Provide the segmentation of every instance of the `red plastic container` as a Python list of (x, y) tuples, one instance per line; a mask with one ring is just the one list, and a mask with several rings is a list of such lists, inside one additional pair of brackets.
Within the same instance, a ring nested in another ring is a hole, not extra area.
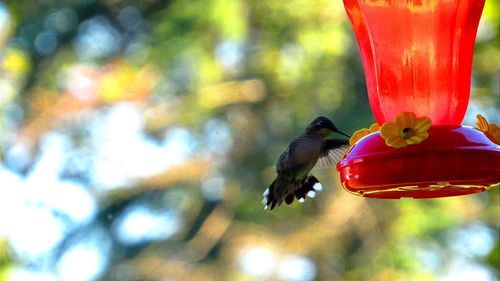
[(351, 149), (337, 166), (344, 187), (349, 191), (362, 196), (381, 198), (427, 198), (460, 195), (480, 192), (500, 184), (500, 147), (487, 138), (483, 133), (472, 128), (460, 126), (469, 102), (472, 58), (477, 28), (485, 0), (344, 0), (345, 7), (358, 41), (365, 71), (370, 103), (377, 122), (381, 125), (404, 111), (413, 112), (418, 116), (428, 116), (433, 122), (429, 138), (420, 144), (397, 149), (387, 146), (377, 132), (362, 139)]
[(370, 102), (375, 118), (380, 125), (391, 120), (402, 111), (413, 112), (420, 116), (426, 116), (432, 119), (434, 125), (461, 125), (469, 101), (472, 57), (476, 32), (485, 0), (344, 0), (345, 7), (358, 41), (364, 66)]
[(365, 137), (354, 146), (339, 165), (343, 186), (349, 191), (362, 196), (391, 199), (404, 197), (419, 198), (428, 198), (461, 195), (480, 192), (497, 186), (500, 181), (500, 152), (498, 146), (489, 139), (483, 132), (469, 127), (453, 126), (438, 126), (429, 129), (429, 138), (417, 145), (411, 145), (404, 148), (396, 148), (388, 147), (378, 133), (373, 133)]

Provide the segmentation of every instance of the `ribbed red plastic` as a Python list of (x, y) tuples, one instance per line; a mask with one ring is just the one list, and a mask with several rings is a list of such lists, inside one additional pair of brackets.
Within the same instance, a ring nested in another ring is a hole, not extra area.
[(394, 148), (387, 146), (378, 133), (373, 133), (358, 141), (345, 156), (343, 160), (337, 165), (343, 186), (348, 191), (361, 196), (388, 199), (407, 198), (429, 198), (462, 195), (481, 192), (500, 185), (500, 147), (491, 141), (483, 132), (469, 127), (437, 126), (429, 129), (429, 138), (417, 145), (410, 145), (404, 148)]
[(344, 4), (359, 45), (365, 72), (370, 103), (375, 118), (380, 125), (391, 120), (402, 111), (413, 112), (418, 116), (426, 116), (432, 119), (433, 125), (461, 125), (469, 102), (472, 58), (476, 33), (485, 0), (344, 0)]

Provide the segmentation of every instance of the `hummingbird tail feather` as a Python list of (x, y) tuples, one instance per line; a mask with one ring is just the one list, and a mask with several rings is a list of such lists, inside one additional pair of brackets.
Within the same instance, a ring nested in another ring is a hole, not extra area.
[[(287, 198), (291, 189), (289, 187), (291, 183), (285, 177), (277, 176), (276, 178), (266, 190), (263, 194), (264, 198), (262, 201), (265, 209), (270, 208), (272, 211), (276, 206), (280, 206), (284, 201), (288, 201), (291, 199)], [(291, 198), (293, 202), (293, 193)]]
[(276, 198), (275, 197), (274, 187), (276, 183), (276, 180), (274, 180), (269, 187), (265, 190), (263, 194), (263, 198), (262, 202), (264, 206), (264, 209), (266, 209), (270, 207), (271, 211), (276, 206), (277, 202)]
[(315, 197), (316, 193), (316, 191), (320, 191), (322, 190), (322, 186), (318, 179), (314, 176), (313, 175), (309, 175), (308, 177), (299, 183), (298, 188), (295, 189), (293, 195), (300, 201), (298, 202), (303, 202), (306, 196), (313, 198)]
[(276, 206), (280, 206), (284, 202), (289, 205), (296, 199), (301, 203), (303, 203), (306, 197), (314, 198), (316, 196), (316, 192), (322, 190), (322, 186), (318, 179), (314, 175), (309, 175), (306, 179), (300, 180), (291, 183), (279, 177), (276, 178), (268, 188), (264, 191), (262, 203), (263, 203), (265, 209), (270, 208), (272, 211)]

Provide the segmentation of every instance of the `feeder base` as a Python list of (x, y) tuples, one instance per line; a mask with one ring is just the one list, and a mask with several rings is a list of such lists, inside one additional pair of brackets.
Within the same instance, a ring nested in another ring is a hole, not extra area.
[(500, 186), (500, 146), (494, 143), (482, 132), (469, 127), (436, 126), (430, 129), (428, 139), (417, 145), (410, 145), (404, 148), (394, 148), (387, 146), (378, 133), (373, 133), (359, 140), (346, 154), (341, 162), (337, 166), (343, 187), (348, 191), (359, 196), (386, 199), (413, 198), (431, 198), (463, 195), (476, 193)]

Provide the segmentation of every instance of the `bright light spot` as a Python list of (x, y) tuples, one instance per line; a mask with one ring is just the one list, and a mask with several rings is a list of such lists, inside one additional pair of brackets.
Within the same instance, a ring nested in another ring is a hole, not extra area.
[(40, 147), (41, 152), (37, 162), (33, 166), (31, 173), (24, 179), (5, 170), (0, 170), (0, 180), (2, 184), (0, 188), (0, 232), (4, 233), (9, 237), (11, 245), (16, 253), (29, 259), (36, 259), (53, 249), (62, 239), (67, 227), (57, 216), (57, 212), (66, 215), (76, 223), (81, 223), (90, 219), (96, 210), (96, 205), (92, 196), (80, 185), (73, 183), (59, 181), (59, 174), (64, 164), (64, 153), (68, 148), (68, 140), (66, 136), (56, 133), (50, 133), (43, 137)]
[(57, 266), (57, 271), (63, 280), (84, 281), (96, 280), (104, 270), (105, 264), (105, 258), (100, 250), (98, 245), (90, 245), (85, 243), (81, 243), (67, 250), (61, 258)]
[(497, 27), (496, 29), (494, 22), (492, 25), (492, 22), (482, 19), (479, 23), (477, 31), (476, 40), (478, 42), (486, 42), (493, 39), (497, 36)]
[(283, 69), (287, 71), (288, 72), (293, 72), (294, 74), (298, 74), (297, 71), (301, 70), (301, 65), (304, 60), (304, 56), (305, 57), (303, 48), (299, 45), (291, 43), (287, 44), (283, 47), (281, 52), (282, 64)]
[(495, 280), (494, 276), (487, 268), (478, 265), (471, 262), (464, 261), (455, 263), (449, 270), (447, 274), (442, 277), (437, 279), (439, 281), (468, 281), (472, 280), (477, 281), (490, 281)]
[(43, 55), (49, 55), (53, 53), (56, 49), (58, 44), (58, 40), (54, 32), (50, 31), (43, 31), (36, 36), (34, 43), (35, 50), (40, 54)]
[(48, 273), (31, 271), (24, 269), (20, 268), (16, 268), (8, 273), (8, 280), (11, 281), (55, 281), (59, 280), (57, 277), (52, 274)]
[(167, 239), (176, 234), (181, 229), (182, 223), (182, 217), (175, 211), (169, 210), (157, 211), (141, 206), (134, 206), (125, 212), (122, 216), (118, 218), (117, 222), (114, 228), (115, 233), (121, 242), (127, 244), (133, 244), (155, 240), (160, 240)]
[(17, 170), (21, 170), (25, 168), (30, 162), (31, 158), (31, 156), (28, 145), (25, 143), (21, 142), (17, 142), (6, 151), (6, 156), (5, 154), (6, 162), (10, 165), (8, 166), (12, 167)]
[(66, 73), (66, 77), (62, 82), (67, 90), (71, 94), (80, 100), (85, 101), (91, 100), (95, 98), (96, 86), (96, 79), (98, 74), (99, 76), (98, 70), (90, 66), (80, 65), (76, 65), (70, 67)]
[[(14, 130), (23, 122), (24, 118), (24, 111), (22, 107), (18, 104), (16, 103), (9, 103), (5, 105), (4, 106), (4, 117), (3, 115), (4, 121), (4, 130), (7, 131), (11, 131), (8, 129), (12, 129)], [(1, 93), (1, 88), (0, 91)]]
[(92, 128), (92, 142), (97, 151), (92, 179), (97, 186), (108, 188), (114, 188), (128, 184), (138, 178), (151, 176), (160, 173), (170, 166), (180, 163), (192, 153), (194, 138), (186, 129), (178, 128), (171, 129), (167, 132), (163, 143), (157, 144), (142, 134), (142, 115), (138, 108), (131, 104), (119, 104), (112, 107), (105, 116), (99, 116)]
[(439, 247), (433, 244), (426, 243), (424, 245), (416, 247), (416, 255), (419, 259), (423, 266), (425, 270), (433, 271), (437, 270), (442, 267), (443, 263), (443, 258), (440, 251)]
[(314, 279), (316, 275), (316, 269), (314, 263), (308, 258), (301, 256), (287, 256), (284, 260), (280, 262), (278, 270), (278, 276), (280, 280), (293, 281), (309, 281)]
[(134, 146), (138, 141), (141, 126), (140, 117), (140, 113), (136, 107), (130, 104), (117, 104), (109, 109), (104, 116), (97, 116), (94, 123), (91, 125), (92, 139), (93, 145), (97, 151), (97, 158), (94, 164), (94, 170), (93, 179), (97, 185), (105, 187), (114, 187), (126, 184), (131, 180), (130, 172), (130, 167), (126, 167), (134, 163), (130, 163), (137, 160), (130, 157), (138, 148)]
[(213, 153), (219, 155), (223, 155), (229, 152), (233, 144), (233, 140), (230, 129), (225, 121), (217, 119), (211, 119), (206, 122), (204, 129), (204, 132), (206, 143), (205, 145), (209, 153)]
[(187, 129), (181, 128), (171, 128), (165, 135), (164, 140), (162, 146), (166, 151), (168, 155), (170, 165), (177, 164), (184, 160), (192, 153), (194, 145), (194, 138)]
[(64, 232), (64, 228), (62, 224), (48, 209), (31, 206), (26, 206), (24, 209), (10, 210), (10, 215), (15, 215), (16, 223), (12, 225), (8, 235), (10, 243), (15, 251), (20, 255), (25, 255), (29, 258), (37, 258), (38, 256), (47, 252), (54, 248), (61, 240)]
[(224, 177), (220, 176), (213, 176), (203, 180), (201, 188), (203, 196), (207, 199), (212, 201), (216, 201), (222, 199), (226, 190)]
[(115, 29), (105, 17), (101, 16), (97, 16), (93, 18), (85, 21), (79, 26), (78, 35), (74, 42), (74, 47), (77, 53), (78, 53), (85, 58), (92, 59), (104, 58), (112, 55), (118, 51), (121, 39), (120, 33)]
[(29, 191), (28, 196), (28, 200), (35, 203), (40, 204), (48, 208), (62, 213), (68, 216), (76, 223), (82, 223), (88, 221), (96, 211), (97, 207), (93, 197), (82, 185), (70, 182), (62, 182), (60, 181), (47, 179), (45, 180), (36, 182), (30, 181)]
[(17, 211), (20, 207), (23, 201), (23, 199), (19, 191), (22, 189), (22, 180), (18, 175), (6, 170), (0, 165), (0, 182), (2, 183), (0, 186), (0, 237), (6, 235), (16, 223), (18, 219), (16, 216), (13, 216), (13, 211)]
[[(487, 118), (488, 122), (493, 123), (500, 123), (500, 114), (498, 114), (498, 108), (495, 106), (488, 106), (492, 103), (481, 103), (472, 97), (468, 106), (464, 120), (464, 124), (467, 124), (471, 126), (475, 127), (475, 123), (477, 120), (476, 116), (479, 111), (481, 114)], [(495, 103), (495, 97), (490, 100), (493, 103)], [(472, 91), (474, 96), (475, 91)], [(472, 81), (474, 85), (474, 80), (472, 80)]]
[(37, 181), (41, 180), (45, 182), (50, 179), (50, 180), (57, 179), (64, 166), (65, 154), (69, 147), (69, 137), (60, 133), (51, 132), (44, 135), (41, 141), (40, 148), (41, 152), (38, 157), (37, 161), (33, 167), (33, 171), (29, 175), (29, 181), (37, 182)]
[(451, 233), (448, 240), (451, 244), (451, 248), (457, 252), (467, 257), (471, 257), (476, 256), (483, 257), (490, 253), (495, 243), (495, 235), (494, 231), (487, 226), (481, 223), (477, 223), (468, 226), (464, 228), (459, 229)]
[(37, 204), (52, 210), (58, 211), (67, 215), (75, 222), (80, 223), (84, 222), (92, 217), (96, 210), (96, 204), (93, 197), (82, 185), (70, 182), (63, 182), (59, 179), (59, 175), (64, 166), (65, 160), (65, 154), (69, 147), (67, 136), (57, 133), (49, 133), (44, 136), (41, 143), (41, 152), (38, 160), (34, 166), (32, 171), (28, 176), (24, 183), (26, 200), (32, 204)]
[(227, 70), (236, 70), (240, 63), (243, 58), (243, 52), (241, 46), (237, 42), (231, 41), (224, 41), (216, 47), (215, 54), (216, 59), (221, 65), (221, 66)]
[(272, 251), (266, 248), (260, 247), (252, 247), (246, 249), (241, 252), (238, 259), (241, 267), (245, 272), (253, 276), (264, 278), (268, 277), (272, 274), (275, 269), (277, 261), (275, 256)]

